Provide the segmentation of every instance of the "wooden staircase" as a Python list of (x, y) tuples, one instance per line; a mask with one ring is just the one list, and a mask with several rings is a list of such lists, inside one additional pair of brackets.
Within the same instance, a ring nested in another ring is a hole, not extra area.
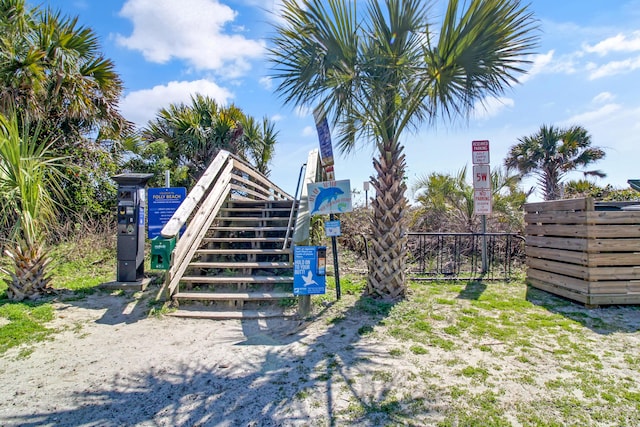
[(171, 297), (178, 309), (172, 316), (224, 319), (241, 318), (259, 318), (291, 315), (295, 313), (295, 299), (293, 293), (293, 257), (291, 247), (292, 225), (290, 219), (294, 202), (290, 200), (236, 200), (230, 199), (225, 202), (200, 243), (181, 278), (176, 292)]

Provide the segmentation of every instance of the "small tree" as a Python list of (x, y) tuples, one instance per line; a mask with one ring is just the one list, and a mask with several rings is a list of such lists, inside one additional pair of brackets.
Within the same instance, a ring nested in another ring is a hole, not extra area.
[[(474, 190), (472, 185), (467, 182), (467, 170), (465, 166), (454, 175), (438, 173), (432, 173), (419, 179), (412, 187), (416, 201), (420, 203), (420, 207), (414, 214), (414, 223), (417, 228), (432, 231), (465, 232), (476, 232), (479, 228), (479, 220), (474, 214)], [(522, 207), (526, 201), (528, 194), (519, 188), (520, 176), (502, 168), (494, 168), (491, 175), (493, 213), (490, 217), (490, 227), (497, 231), (521, 232), (523, 226)]]
[(57, 207), (56, 199), (62, 200), (62, 190), (60, 186), (63, 177), (60, 171), (63, 158), (51, 157), (51, 143), (39, 140), (39, 128), (31, 129), (28, 119), (23, 119), (21, 129), (16, 114), (6, 117), (0, 113), (0, 218), (5, 228), (10, 230), (8, 248), (4, 251), (13, 263), (13, 271), (1, 270), (9, 276), (7, 295), (10, 299), (21, 300), (27, 297), (35, 297), (48, 291), (50, 279), (48, 272), (49, 259), (44, 249), (44, 239), (51, 225), (55, 223)]
[(561, 197), (561, 183), (567, 173), (581, 169), (585, 175), (604, 177), (604, 173), (598, 170), (583, 171), (583, 168), (605, 157), (605, 152), (600, 148), (591, 146), (591, 137), (583, 127), (575, 126), (564, 128), (543, 125), (538, 132), (530, 136), (520, 138), (518, 143), (511, 148), (505, 160), (505, 165), (509, 168), (517, 168), (523, 176), (530, 175), (535, 175), (539, 185), (542, 189), (545, 200), (555, 200)]

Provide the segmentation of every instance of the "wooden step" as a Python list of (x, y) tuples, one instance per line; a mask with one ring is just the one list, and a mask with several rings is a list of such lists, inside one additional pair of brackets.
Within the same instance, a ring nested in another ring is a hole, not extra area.
[(246, 301), (254, 301), (277, 300), (294, 297), (293, 292), (228, 292), (222, 293), (188, 292), (179, 292), (172, 297), (177, 300), (200, 301), (227, 301), (231, 300)]
[(207, 255), (237, 255), (245, 254), (268, 255), (289, 255), (293, 252), (290, 248), (288, 249), (200, 249), (196, 250), (196, 254)]
[(284, 237), (217, 237), (215, 238), (209, 237), (201, 239), (203, 243), (223, 243), (246, 242), (284, 242)]
[(257, 269), (268, 268), (292, 268), (293, 264), (290, 262), (251, 262), (233, 261), (228, 262), (195, 262), (189, 263), (189, 267), (198, 268), (253, 268)]
[(292, 211), (290, 207), (280, 208), (275, 208), (253, 207), (223, 207), (219, 210), (222, 212), (288, 212)]
[(209, 230), (224, 231), (251, 232), (284, 232), (291, 227), (280, 227), (258, 226), (259, 227), (251, 226), (214, 226), (209, 228), (211, 229)]
[(226, 311), (193, 310), (184, 309), (180, 309), (176, 311), (168, 313), (169, 316), (183, 318), (222, 320), (231, 320), (236, 319), (240, 320), (251, 319), (278, 318), (283, 318), (296, 317), (296, 314), (286, 314), (282, 311), (275, 310), (265, 311), (250, 310)]
[(293, 283), (293, 276), (183, 276), (181, 279), (182, 282), (192, 283), (209, 284), (245, 283)]
[(219, 216), (215, 219), (222, 221), (241, 222), (254, 222), (271, 221), (275, 221), (288, 222), (289, 218), (290, 217), (251, 217), (231, 216), (227, 216), (223, 217)]

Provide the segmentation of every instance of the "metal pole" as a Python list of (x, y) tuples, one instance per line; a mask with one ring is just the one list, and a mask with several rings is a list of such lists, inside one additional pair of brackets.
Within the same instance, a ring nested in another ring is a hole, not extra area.
[(363, 183), (363, 187), (365, 194), (365, 208), (368, 208), (368, 197), (369, 183), (370, 182), (366, 181)]
[[(336, 290), (336, 294), (337, 300), (341, 300), (341, 288), (340, 284), (339, 265), (338, 261), (337, 242), (337, 238), (334, 236), (331, 237), (334, 267), (334, 271)], [(332, 222), (335, 218), (334, 214), (330, 214), (330, 219)]]
[(481, 215), (482, 248), (482, 253), (481, 251), (482, 259), (482, 274), (486, 274), (488, 271), (487, 249), (486, 230), (486, 215)]
[(165, 172), (165, 188), (169, 188), (170, 186), (170, 172), (171, 171), (167, 170)]

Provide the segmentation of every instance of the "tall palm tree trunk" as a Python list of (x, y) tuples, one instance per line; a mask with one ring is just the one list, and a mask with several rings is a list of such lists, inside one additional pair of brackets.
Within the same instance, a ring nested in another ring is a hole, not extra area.
[(390, 143), (385, 146), (378, 159), (373, 159), (373, 164), (378, 176), (372, 180), (372, 184), (376, 191), (376, 196), (372, 203), (373, 212), (372, 223), (373, 236), (368, 265), (368, 271), (367, 295), (396, 299), (404, 296), (406, 291), (405, 276), (406, 236), (406, 220), (405, 216), (407, 201), (405, 196), (406, 186), (404, 179), (406, 164), (403, 148), (397, 144)]

